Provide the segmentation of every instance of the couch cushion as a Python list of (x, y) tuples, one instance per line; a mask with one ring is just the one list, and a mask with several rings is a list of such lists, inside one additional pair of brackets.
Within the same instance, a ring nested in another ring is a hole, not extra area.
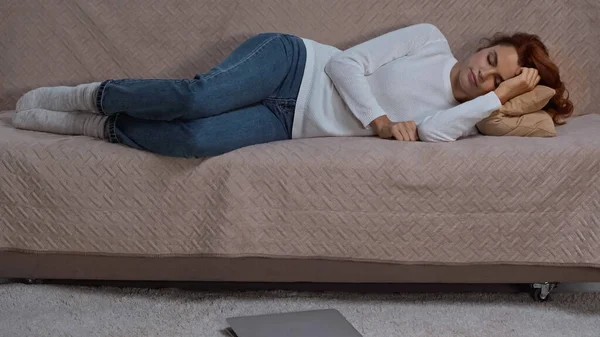
[(368, 137), (299, 139), (252, 146), (217, 157), (201, 159), (168, 158), (85, 137), (71, 137), (18, 130), (11, 126), (11, 112), (0, 114), (0, 250), (124, 256), (195, 256), (312, 258), (416, 264), (529, 264), (600, 267), (600, 131), (600, 115), (577, 117), (557, 129), (556, 138), (485, 137), (477, 136), (451, 143), (409, 143)]

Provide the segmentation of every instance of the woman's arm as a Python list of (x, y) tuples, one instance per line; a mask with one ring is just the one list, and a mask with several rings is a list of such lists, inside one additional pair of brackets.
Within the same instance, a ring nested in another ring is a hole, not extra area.
[(336, 55), (326, 64), (325, 71), (331, 79), (340, 95), (351, 111), (361, 122), (365, 128), (377, 118), (386, 114), (376, 100), (365, 76), (372, 74), (380, 67), (398, 58), (405, 56), (431, 42), (446, 40), (434, 24), (418, 24), (390, 32), (355, 46)]
[(443, 142), (454, 141), (461, 137), (470, 135), (477, 123), (490, 116), (491, 113), (501, 108), (503, 104), (512, 99), (529, 91), (533, 90), (540, 81), (540, 77), (536, 69), (528, 68), (521, 68), (517, 76), (501, 83), (499, 87), (494, 91), (466, 102), (447, 110), (440, 111), (424, 119), (418, 126), (418, 132), (420, 140), (431, 142)]
[(491, 92), (446, 110), (439, 111), (432, 115), (425, 118), (418, 126), (419, 140), (429, 142), (445, 142), (454, 141), (461, 137), (468, 136), (478, 122), (490, 116), (493, 111), (500, 109), (502, 103), (495, 92)]

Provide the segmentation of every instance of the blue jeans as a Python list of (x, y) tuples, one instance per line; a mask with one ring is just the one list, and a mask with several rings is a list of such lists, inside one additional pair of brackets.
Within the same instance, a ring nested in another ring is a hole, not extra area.
[(197, 75), (192, 79), (120, 79), (103, 81), (99, 88), (96, 103), (99, 112), (109, 117), (107, 124), (109, 141), (167, 156), (194, 158), (214, 156), (247, 146), (269, 142), (291, 139), (295, 105), (303, 76), (306, 59), (306, 50), (302, 39), (291, 35), (275, 33), (263, 33), (250, 38), (237, 47), (227, 58), (207, 73)]

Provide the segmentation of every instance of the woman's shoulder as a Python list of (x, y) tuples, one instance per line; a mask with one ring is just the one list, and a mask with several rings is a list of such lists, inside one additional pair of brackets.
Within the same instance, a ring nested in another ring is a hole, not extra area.
[(429, 23), (420, 23), (418, 24), (412, 25), (403, 29), (409, 29), (416, 34), (420, 34), (423, 38), (423, 42), (422, 46), (419, 50), (420, 53), (435, 55), (442, 54), (447, 55), (454, 57), (448, 41), (445, 36), (437, 26), (433, 24)]
[(411, 41), (420, 46), (419, 50), (423, 51), (428, 50), (432, 52), (438, 51), (444, 53), (452, 53), (449, 49), (449, 44), (445, 36), (442, 32), (436, 25), (429, 23), (416, 23), (418, 24), (409, 25), (391, 32), (387, 34), (401, 40)]
[(434, 24), (430, 23), (420, 23), (408, 27), (418, 30), (419, 30), (427, 34), (430, 42), (443, 41), (447, 41), (446, 37), (445, 36), (440, 29), (439, 27)]

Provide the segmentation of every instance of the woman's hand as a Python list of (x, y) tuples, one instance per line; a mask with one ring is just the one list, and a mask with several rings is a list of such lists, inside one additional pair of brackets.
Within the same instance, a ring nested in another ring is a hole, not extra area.
[(382, 116), (383, 118), (378, 118), (371, 124), (374, 128), (376, 132), (379, 137), (385, 139), (389, 139), (393, 138), (397, 140), (404, 141), (417, 141), (419, 140), (417, 128), (415, 121), (401, 122), (391, 122), (386, 116)]
[(501, 102), (503, 104), (516, 97), (533, 90), (540, 81), (540, 77), (536, 68), (527, 68), (523, 67), (520, 68), (516, 77), (507, 80), (501, 83), (495, 91)]

